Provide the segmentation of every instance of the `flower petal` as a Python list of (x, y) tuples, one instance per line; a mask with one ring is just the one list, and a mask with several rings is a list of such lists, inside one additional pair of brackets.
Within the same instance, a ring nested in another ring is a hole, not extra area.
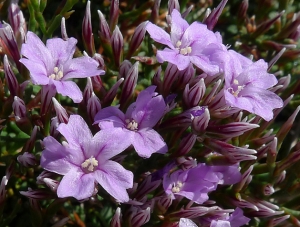
[(133, 173), (125, 169), (121, 165), (116, 162), (112, 161), (107, 161), (101, 166), (101, 170), (97, 170), (94, 172), (94, 176), (97, 182), (112, 196), (117, 200), (120, 202), (127, 202), (129, 199), (128, 193), (127, 193), (126, 189), (134, 187), (133, 186)]
[(170, 36), (168, 33), (161, 28), (157, 26), (150, 22), (148, 22), (145, 28), (150, 35), (150, 37), (156, 41), (156, 42), (161, 43), (168, 46), (172, 49), (174, 48), (174, 47), (171, 41)]
[(101, 70), (97, 68), (99, 66), (98, 62), (91, 58), (87, 56), (82, 56), (84, 57), (75, 58), (70, 60), (64, 64), (63, 72), (64, 76), (62, 79), (65, 80), (72, 78), (83, 78), (95, 76), (99, 75), (103, 75), (105, 73), (104, 70)]
[(168, 150), (167, 146), (163, 139), (162, 138), (155, 130), (151, 129), (143, 129), (136, 132), (135, 132), (133, 140), (132, 139), (132, 144), (140, 157), (149, 158), (152, 154), (153, 153), (158, 153), (165, 154)]
[(185, 31), (189, 26), (189, 25), (186, 20), (183, 19), (179, 11), (175, 9), (174, 9), (171, 14), (171, 30), (170, 37), (171, 35), (171, 40), (174, 46), (176, 46), (177, 41), (181, 41), (183, 35)]
[(155, 125), (161, 118), (164, 114), (166, 107), (166, 105), (163, 96), (159, 95), (157, 95), (157, 93), (149, 91), (150, 90), (144, 89), (139, 95), (137, 99), (135, 108), (132, 113), (132, 118), (137, 122), (140, 129), (143, 128), (149, 127), (150, 128), (154, 127)]
[(89, 144), (93, 137), (93, 136), (89, 128), (86, 123), (81, 116), (77, 115), (71, 115), (67, 124), (63, 123), (60, 124), (57, 129), (66, 139), (71, 147), (75, 147), (81, 149), (81, 150), (88, 146), (86, 145)]
[(75, 51), (77, 41), (76, 39), (71, 37), (67, 40), (66, 41), (60, 38), (47, 39), (46, 46), (52, 55), (56, 62), (55, 66), (59, 67), (59, 66), (64, 64), (67, 61), (71, 59), (72, 59), (73, 56)]
[(161, 63), (165, 61), (169, 62), (173, 64), (177, 65), (177, 67), (180, 71), (186, 69), (189, 65), (190, 61), (190, 57), (178, 53), (178, 50), (172, 50), (168, 48), (163, 49), (165, 50), (158, 50), (157, 53), (156, 58), (157, 56), (157, 61)]
[(20, 62), (26, 66), (26, 67), (30, 72), (30, 76), (34, 84), (39, 85), (45, 85), (49, 84), (49, 80), (48, 75), (49, 77), (47, 70), (43, 64), (24, 58), (23, 58), (19, 60), (21, 61)]
[(190, 61), (196, 66), (202, 70), (209, 75), (212, 76), (220, 72), (220, 69), (218, 65), (211, 63), (209, 59), (206, 56), (202, 55), (200, 56), (190, 56)]
[(30, 60), (38, 63), (44, 66), (47, 72), (51, 73), (53, 71), (54, 67), (54, 63), (53, 58), (50, 52), (46, 47), (44, 44), (37, 35), (32, 32), (28, 31), (27, 34), (27, 38), (26, 42), (22, 45), (21, 52), (21, 54)]
[(81, 102), (83, 98), (82, 93), (78, 86), (72, 81), (65, 81), (51, 80), (51, 82), (55, 85), (57, 92), (64, 96), (67, 96), (72, 99), (74, 103), (79, 103)]
[(92, 196), (94, 192), (95, 188), (95, 181), (92, 174), (84, 174), (79, 168), (74, 170), (73, 170), (68, 173), (64, 176), (59, 184), (57, 191), (57, 193), (58, 197), (62, 198), (69, 197), (73, 197), (77, 199), (78, 200), (86, 199)]
[(49, 171), (57, 173), (63, 175), (67, 174), (70, 170), (76, 168), (76, 165), (75, 165), (69, 161), (71, 156), (73, 157), (75, 162), (80, 162), (81, 158), (77, 156), (71, 154), (66, 148), (66, 147), (62, 146), (57, 140), (50, 136), (44, 138), (43, 143), (45, 147), (46, 148), (42, 151), (41, 160), (41, 166), (45, 169)]
[[(185, 46), (189, 46), (193, 44), (193, 42), (197, 41), (199, 43), (203, 43), (203, 48), (209, 44), (212, 43), (217, 43), (220, 41), (216, 38), (218, 37), (210, 30), (209, 30), (205, 24), (202, 24), (198, 22), (193, 22), (186, 30), (182, 38), (182, 45)], [(198, 50), (196, 50), (201, 52), (201, 49)]]
[(103, 129), (114, 127), (125, 127), (124, 123), (125, 121), (125, 116), (123, 112), (118, 108), (114, 106), (110, 106), (100, 110), (96, 115), (94, 124), (99, 124), (100, 128)]
[(102, 130), (95, 134), (95, 135), (91, 143), (92, 144), (89, 150), (89, 156), (93, 155), (99, 162), (100, 163), (102, 163), (120, 153), (130, 146), (131, 142), (131, 134), (132, 132), (126, 129), (120, 128), (110, 128), (108, 129)]

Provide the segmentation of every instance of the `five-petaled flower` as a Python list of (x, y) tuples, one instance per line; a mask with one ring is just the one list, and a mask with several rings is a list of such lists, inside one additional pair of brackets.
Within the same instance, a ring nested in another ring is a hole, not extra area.
[(48, 39), (45, 46), (38, 36), (29, 31), (27, 34), (27, 40), (22, 46), (21, 53), (25, 58), (21, 58), (20, 62), (24, 64), (30, 72), (31, 78), (34, 84), (51, 86), (51, 87), (64, 96), (69, 96), (76, 104), (83, 100), (82, 93), (76, 83), (68, 80), (72, 78), (84, 78), (104, 74), (103, 70), (98, 69), (98, 62), (88, 56), (84, 56), (76, 58), (73, 58), (77, 41), (75, 38), (70, 38), (65, 41), (63, 39), (57, 38)]
[(171, 15), (171, 30), (170, 35), (161, 28), (149, 22), (147, 23), (146, 28), (152, 39), (169, 47), (162, 50), (158, 50), (156, 55), (158, 62), (162, 63), (162, 62), (166, 61), (176, 65), (179, 70), (183, 70), (189, 66), (190, 62), (201, 69), (207, 74), (212, 75), (219, 73), (219, 68), (218, 63), (210, 60), (210, 55), (217, 50), (226, 50), (226, 47), (222, 43), (222, 38), (218, 32), (215, 33), (208, 29), (206, 25), (199, 22), (195, 22), (190, 25), (182, 18), (181, 13), (174, 9)]
[(169, 175), (170, 174), (165, 174), (163, 181), (163, 185), (165, 192), (169, 195), (171, 195), (172, 199), (179, 195), (187, 198), (196, 203), (201, 204), (207, 200), (208, 200), (208, 192), (214, 191), (217, 187), (218, 184), (235, 184), (241, 180), (241, 175), (238, 169), (238, 165), (232, 166), (208, 166), (203, 163), (199, 163), (196, 167), (186, 170), (178, 170)]
[(116, 107), (112, 106), (103, 109), (98, 112), (95, 117), (95, 121), (103, 131), (112, 133), (116, 130), (122, 129), (124, 136), (121, 140), (128, 140), (134, 147), (139, 156), (147, 158), (151, 156), (152, 153), (161, 153), (163, 154), (167, 152), (167, 146), (160, 135), (156, 131), (152, 129), (162, 117), (166, 109), (166, 105), (163, 97), (155, 92), (156, 86), (151, 86), (139, 93), (136, 101), (129, 106), (125, 114)]
[(261, 59), (253, 63), (251, 60), (232, 50), (220, 52), (215, 57), (222, 60), (218, 60), (223, 62), (223, 67), (225, 78), (224, 96), (228, 105), (242, 109), (258, 115), (267, 121), (273, 120), (273, 114), (272, 110), (276, 108), (280, 108), (283, 106), (283, 102), (281, 98), (273, 92), (266, 90), (277, 84), (277, 80), (275, 75), (267, 73), (268, 65), (265, 61)]
[(127, 202), (129, 199), (126, 189), (133, 187), (133, 173), (125, 169), (118, 163), (109, 159), (120, 153), (130, 145), (130, 141), (125, 140), (121, 129), (117, 129), (112, 132), (108, 131), (100, 131), (93, 136), (84, 120), (78, 115), (71, 115), (68, 124), (61, 123), (57, 129), (64, 137), (68, 141), (61, 144), (51, 136), (46, 137), (43, 141), (45, 148), (42, 153), (41, 160), (41, 166), (46, 170), (60, 174), (64, 176), (58, 186), (57, 193), (60, 198), (72, 196), (79, 200), (85, 199), (91, 197), (95, 190), (95, 185), (97, 182), (112, 196), (119, 202)]

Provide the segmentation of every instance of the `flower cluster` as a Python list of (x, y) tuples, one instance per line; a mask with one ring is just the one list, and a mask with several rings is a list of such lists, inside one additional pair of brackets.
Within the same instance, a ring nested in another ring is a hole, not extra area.
[[(298, 72), (295, 63), (291, 69), (285, 58), (293, 59), (300, 54), (299, 50), (291, 52), (300, 37), (300, 21), (297, 13), (291, 21), (287, 19), (278, 22), (285, 12), (280, 13), (272, 19), (264, 21), (265, 16), (249, 18), (246, 13), (250, 2), (245, 0), (240, 3), (236, 25), (221, 28), (215, 27), (223, 11), (232, 10), (225, 0), (212, 10), (208, 8), (209, 1), (201, 1), (202, 11), (191, 5), (182, 13), (178, 0), (169, 0), (167, 9), (157, 1), (148, 1), (141, 5), (137, 0), (130, 4), (116, 0), (110, 2), (109, 19), (98, 9), (99, 23), (92, 19), (91, 5), (96, 3), (87, 1), (80, 35), (75, 25), (67, 32), (69, 18), (74, 18), (72, 8), (78, 1), (60, 1), (54, 17), (49, 22), (45, 13), (57, 0), (47, 6), (47, 1), (22, 1), (22, 9), (29, 9), (23, 14), (17, 0), (11, 0), (7, 5), (9, 23), (0, 22), (0, 52), (3, 56), (0, 97), (1, 165), (7, 167), (0, 185), (0, 225), (19, 226), (22, 221), (11, 221), (16, 216), (30, 220), (32, 226), (56, 226), (99, 225), (116, 227), (125, 226), (134, 227), (147, 226), (180, 227), (196, 226), (211, 227), (268, 226), (299, 224), (297, 209), (299, 194), (297, 167), (300, 160), (300, 143), (297, 128), (292, 126), (300, 109), (294, 106), (299, 100), (300, 83), (292, 75), (282, 76), (282, 72)], [(256, 38), (287, 21), (275, 35), (275, 41)], [(240, 31), (228, 41), (227, 31), (233, 32)], [(273, 46), (276, 51), (263, 51), (263, 46)], [(57, 36), (58, 22), (60, 22), (61, 38)], [(24, 199), (15, 199), (20, 193)], [(98, 25), (97, 37), (93, 32)], [(294, 107), (292, 115), (286, 113)], [(30, 15), (28, 23), (24, 15)], [(17, 204), (14, 210), (11, 204)], [(275, 4), (280, 7), (285, 4)]]

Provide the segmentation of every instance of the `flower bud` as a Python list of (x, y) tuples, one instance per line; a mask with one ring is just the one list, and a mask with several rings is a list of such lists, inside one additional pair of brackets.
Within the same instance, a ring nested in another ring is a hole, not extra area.
[(26, 111), (27, 113), (26, 106), (23, 100), (16, 96), (14, 96), (14, 101), (12, 105), (15, 117), (17, 121), (18, 121), (26, 117)]
[(57, 137), (59, 134), (60, 133), (56, 130), (59, 125), (59, 122), (57, 117), (55, 117), (51, 119), (50, 128), (50, 135), (53, 137)]
[(131, 62), (127, 60), (124, 60), (121, 64), (119, 70), (119, 74), (117, 79), (124, 78), (125, 80), (126, 76), (127, 78), (128, 72), (132, 66)]
[(113, 0), (111, 1), (110, 10), (110, 15), (109, 19), (110, 23), (110, 29), (113, 30), (114, 30), (116, 25), (117, 25), (119, 16), (119, 0)]
[(7, 184), (8, 180), (6, 176), (3, 176), (1, 181), (0, 188), (0, 204), (2, 207), (6, 198), (6, 192), (5, 187)]
[(103, 106), (105, 107), (111, 105), (111, 104), (115, 98), (117, 93), (118, 89), (123, 82), (124, 80), (124, 78), (120, 78), (110, 89), (107, 93), (103, 99)]
[(116, 210), (116, 211), (110, 223), (110, 227), (121, 227), (122, 216), (121, 212), (121, 208), (119, 206)]
[(20, 71), (21, 67), (19, 60), (20, 60), (20, 55), (17, 43), (12, 29), (10, 25), (6, 23), (0, 23), (0, 46), (1, 46), (4, 53), (13, 59), (19, 71)]
[(44, 189), (39, 189), (33, 190), (29, 188), (29, 190), (27, 191), (20, 191), (20, 195), (21, 194), (31, 199), (36, 199), (40, 200), (45, 199), (52, 199), (56, 198), (56, 195), (55, 194)]
[(26, 152), (24, 152), (24, 154), (18, 156), (17, 159), (20, 164), (26, 167), (28, 167), (33, 166), (37, 164), (37, 161), (34, 155), (30, 153)]
[(111, 37), (111, 42), (114, 58), (116, 66), (119, 67), (122, 55), (124, 42), (123, 39), (123, 37), (120, 31), (118, 26), (116, 26)]
[(168, 13), (170, 16), (172, 12), (175, 8), (177, 11), (180, 11), (180, 6), (178, 0), (169, 0), (168, 3)]
[(158, 93), (162, 93), (162, 87), (161, 74), (162, 70), (161, 66), (159, 66), (152, 79), (152, 84), (156, 86), (157, 88)]
[(68, 35), (67, 34), (65, 21), (65, 17), (62, 17), (61, 24), (61, 31), (62, 39), (66, 41), (67, 39), (68, 41)]
[(130, 69), (127, 74), (124, 81), (120, 99), (120, 102), (121, 108), (125, 107), (130, 100), (135, 89), (137, 83), (138, 75), (138, 70), (139, 62), (136, 62)]
[(134, 32), (130, 42), (128, 51), (127, 56), (126, 58), (130, 58), (137, 50), (142, 42), (145, 36), (146, 30), (145, 28), (148, 22), (146, 21), (147, 22), (143, 22), (137, 26)]
[(285, 215), (283, 216), (274, 218), (268, 221), (267, 225), (265, 226), (271, 227), (276, 226), (287, 219), (290, 218), (290, 215)]
[(93, 92), (91, 97), (89, 99), (87, 105), (87, 111), (91, 121), (93, 122), (94, 120), (95, 115), (101, 110), (101, 104), (99, 98), (93, 93), (95, 92)]
[(226, 4), (228, 0), (222, 0), (217, 7), (213, 9), (213, 10), (209, 15), (204, 21), (203, 23), (207, 24), (207, 28), (210, 30), (214, 30), (213, 29), (217, 22)]
[(194, 5), (190, 5), (182, 14), (182, 18), (186, 18), (187, 16), (191, 11), (194, 7)]
[(138, 201), (140, 199), (149, 193), (153, 191), (160, 186), (161, 182), (161, 180), (152, 180), (152, 175), (148, 175), (138, 187), (136, 193), (135, 197)]
[(263, 193), (265, 196), (269, 196), (273, 194), (275, 191), (274, 187), (272, 185), (268, 184), (267, 184), (263, 186)]
[(157, 207), (159, 211), (160, 214), (162, 214), (166, 213), (169, 207), (171, 206), (172, 202), (171, 194), (167, 195), (166, 195), (158, 199), (157, 203)]
[(200, 216), (202, 216), (210, 212), (211, 212), (217, 208), (213, 207), (210, 207), (210, 208), (202, 206), (197, 206), (193, 207), (190, 207), (186, 209), (182, 209), (178, 211), (172, 213), (170, 216), (176, 218), (180, 217), (181, 218), (196, 218)]
[(205, 93), (206, 87), (204, 83), (204, 79), (202, 77), (190, 90), (189, 85), (190, 84), (187, 84), (183, 93), (183, 100), (185, 104), (188, 108), (191, 108), (197, 106)]
[(97, 53), (95, 53), (92, 58), (97, 61), (99, 65), (98, 68), (103, 69), (105, 68), (105, 63), (103, 58), (101, 54)]
[(86, 50), (87, 50), (88, 54), (92, 56), (95, 52), (94, 39), (92, 29), (91, 17), (90, 4), (91, 4), (90, 1), (87, 1), (86, 9), (84, 19), (83, 17), (82, 30), (82, 36), (84, 45)]
[(135, 212), (137, 213), (133, 214), (130, 221), (131, 227), (139, 227), (143, 225), (149, 221), (150, 219), (151, 211), (150, 207), (149, 207), (144, 210), (141, 209)]
[(86, 86), (83, 92), (83, 101), (85, 104), (85, 105), (87, 104), (89, 99), (92, 95), (93, 91), (93, 85), (90, 77), (88, 77), (87, 80)]
[(41, 91), (41, 105), (40, 114), (41, 116), (45, 116), (46, 114), (50, 112), (52, 105), (52, 97), (54, 97), (56, 92), (54, 85), (43, 85)]
[(270, 71), (273, 65), (276, 63), (286, 50), (286, 48), (282, 48), (280, 52), (275, 55), (275, 57), (273, 57), (273, 60), (272, 58), (268, 64), (268, 71)]
[(163, 92), (164, 96), (168, 95), (170, 91), (173, 84), (178, 77), (178, 76), (180, 73), (176, 65), (169, 63), (168, 64), (164, 74), (163, 83)]
[(17, 38), (20, 28), (22, 28), (26, 34), (27, 29), (25, 20), (24, 16), (17, 3), (17, 1), (11, 1), (11, 3), (8, 8), (8, 16), (9, 22), (15, 35)]
[(180, 164), (181, 169), (186, 170), (193, 168), (197, 166), (197, 160), (191, 157), (185, 157), (181, 156), (176, 159), (176, 163), (177, 162), (179, 166)]
[(151, 13), (151, 21), (155, 24), (156, 24), (159, 17), (159, 12), (161, 0), (155, 0)]
[(247, 12), (249, 5), (249, 0), (243, 0), (240, 4), (239, 8), (237, 12), (238, 12), (237, 17), (239, 22), (242, 23), (243, 23), (246, 18), (247, 14)]
[(192, 125), (191, 123), (192, 130), (194, 134), (199, 135), (205, 133), (205, 131), (208, 126), (208, 124), (210, 120), (210, 114), (208, 108), (205, 108), (204, 113), (198, 116), (194, 116), (193, 120), (192, 121)]
[(10, 92), (10, 93), (14, 98), (14, 96), (18, 96), (19, 92), (19, 85), (15, 75), (14, 74), (12, 70), (8, 60), (7, 55), (5, 55), (4, 58), (4, 65), (5, 79), (8, 86), (8, 88)]
[(178, 149), (176, 153), (177, 156), (183, 156), (187, 154), (192, 148), (194, 145), (196, 141), (197, 136), (195, 134), (191, 133), (190, 133), (184, 137), (180, 142)]
[(234, 185), (233, 188), (235, 192), (239, 192), (247, 188), (248, 184), (247, 185), (248, 179), (252, 176), (250, 175), (253, 169), (253, 165), (252, 165), (242, 174), (242, 178), (241, 181)]
[(100, 29), (99, 34), (103, 41), (107, 42), (106, 43), (110, 41), (111, 37), (111, 32), (107, 22), (104, 16), (99, 9), (98, 12), (97, 10), (99, 16), (100, 22), (100, 27), (99, 25)]
[(54, 108), (55, 109), (57, 118), (59, 123), (63, 123), (67, 124), (69, 119), (69, 116), (66, 111), (54, 97), (52, 97), (52, 100)]
[(43, 178), (43, 182), (50, 188), (52, 192), (56, 193), (57, 192), (58, 184), (59, 186), (59, 181), (54, 180), (50, 178)]

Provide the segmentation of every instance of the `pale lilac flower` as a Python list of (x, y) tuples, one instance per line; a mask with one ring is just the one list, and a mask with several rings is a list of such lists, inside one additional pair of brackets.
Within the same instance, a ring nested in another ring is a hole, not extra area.
[(148, 158), (153, 153), (161, 153), (163, 154), (167, 152), (167, 146), (163, 139), (156, 131), (152, 129), (163, 116), (166, 108), (166, 105), (163, 97), (154, 92), (156, 86), (150, 86), (139, 94), (136, 101), (129, 106), (125, 114), (116, 107), (112, 106), (103, 109), (98, 112), (95, 117), (95, 123), (98, 123), (100, 128), (104, 131), (109, 132), (113, 134), (115, 130), (118, 131), (122, 128), (123, 136), (122, 141), (125, 140), (130, 142), (134, 147), (139, 156)]
[(117, 129), (112, 132), (108, 131), (100, 131), (93, 136), (85, 121), (79, 115), (71, 115), (68, 124), (62, 123), (57, 129), (65, 138), (68, 141), (61, 144), (51, 136), (46, 137), (43, 141), (45, 148), (42, 153), (41, 160), (41, 166), (45, 169), (49, 171), (64, 175), (57, 189), (57, 195), (61, 198), (72, 196), (79, 200), (85, 199), (91, 197), (94, 193), (97, 182), (112, 196), (119, 202), (127, 202), (129, 199), (126, 189), (133, 187), (133, 173), (125, 169), (118, 163), (109, 159), (120, 153), (130, 145), (129, 141), (123, 138), (123, 134), (121, 129)]
[(225, 85), (224, 91), (225, 99), (228, 105), (242, 109), (258, 115), (267, 121), (269, 121), (273, 118), (273, 114), (272, 110), (276, 108), (280, 108), (283, 106), (283, 102), (279, 96), (267, 89), (277, 84), (277, 80), (275, 75), (267, 73), (268, 65), (263, 59), (253, 62), (249, 59), (230, 49), (228, 52), (219, 52), (217, 58), (224, 63)]
[(22, 45), (21, 53), (25, 58), (21, 58), (20, 62), (24, 64), (28, 69), (33, 83), (39, 85), (48, 85), (64, 96), (69, 96), (76, 104), (83, 100), (82, 93), (76, 83), (68, 80), (72, 78), (84, 78), (99, 75), (103, 75), (104, 71), (97, 68), (99, 64), (93, 59), (87, 56), (84, 56), (76, 58), (72, 58), (75, 51), (77, 40), (74, 38), (70, 38), (65, 41), (63, 39), (57, 38), (48, 39), (45, 46), (38, 36), (31, 32), (28, 32), (26, 43)]
[(233, 184), (239, 182), (241, 179), (241, 175), (238, 170), (238, 166), (224, 166), (220, 167), (212, 166), (208, 166), (203, 163), (199, 163), (196, 167), (186, 170), (178, 170), (174, 172), (170, 175), (166, 174), (163, 180), (163, 186), (166, 193), (171, 195), (174, 200), (177, 195), (185, 197), (196, 203), (201, 204), (209, 199), (207, 193), (215, 190), (218, 184)]
[(219, 33), (215, 33), (209, 30), (206, 25), (198, 22), (195, 22), (190, 25), (182, 17), (178, 10), (174, 9), (171, 15), (171, 31), (170, 35), (161, 28), (149, 22), (147, 23), (146, 28), (152, 39), (167, 46), (169, 46), (163, 50), (158, 50), (156, 55), (158, 62), (162, 63), (162, 62), (166, 61), (176, 65), (180, 71), (187, 68), (191, 62), (209, 75), (213, 75), (219, 72), (219, 67), (216, 62), (210, 61), (210, 55), (216, 50), (226, 50), (226, 47), (222, 43), (221, 37)]

